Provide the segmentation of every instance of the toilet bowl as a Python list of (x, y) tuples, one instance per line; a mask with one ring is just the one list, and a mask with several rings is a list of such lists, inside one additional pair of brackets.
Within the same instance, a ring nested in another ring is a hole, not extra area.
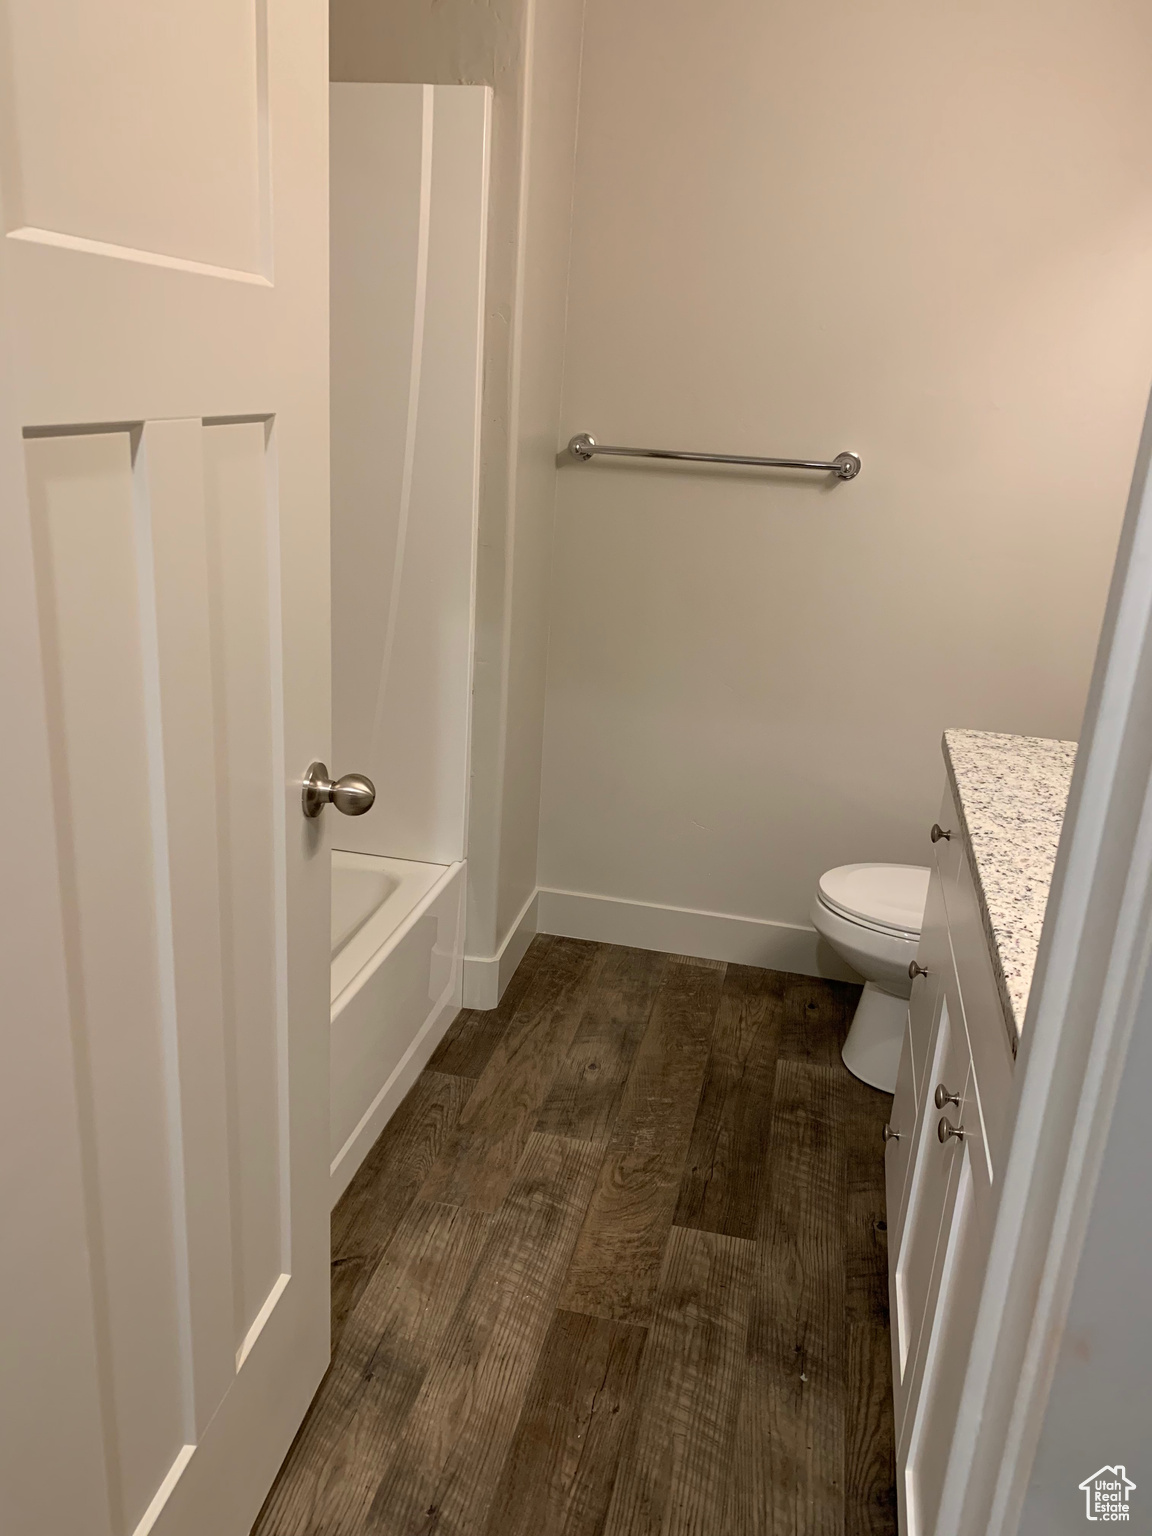
[(925, 867), (884, 864), (852, 864), (829, 870), (821, 877), (811, 911), (812, 924), (845, 961), (864, 978), (865, 985), (841, 1052), (845, 1065), (857, 1078), (890, 1094), (895, 1088), (911, 986), (909, 963), (915, 959), (931, 873)]

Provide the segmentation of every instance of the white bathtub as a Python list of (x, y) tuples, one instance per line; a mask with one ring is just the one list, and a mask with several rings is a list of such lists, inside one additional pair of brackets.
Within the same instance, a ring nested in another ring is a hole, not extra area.
[(465, 864), (440, 865), (336, 851), (332, 855), (331, 1074), (331, 1200), (335, 1203), (461, 1007)]

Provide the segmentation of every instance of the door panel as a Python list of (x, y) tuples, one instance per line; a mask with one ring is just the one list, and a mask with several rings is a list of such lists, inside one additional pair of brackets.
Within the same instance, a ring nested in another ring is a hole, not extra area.
[(286, 1218), (281, 1199), (286, 1173), (280, 1128), (281, 1064), (284, 1042), (280, 946), (284, 939), (277, 915), (278, 872), (285, 858), (270, 791), (278, 774), (274, 720), (281, 707), (273, 666), (280, 639), (273, 631), (276, 530), (270, 494), (273, 423), (257, 422), (208, 425), (202, 431), (210, 607), (209, 629), (216, 752), (217, 834), (220, 875), (225, 1080), (228, 1118), (233, 1300), (233, 1351), (238, 1353), (285, 1266), (282, 1249)]
[[(267, 447), (270, 423), (208, 425), (195, 420), (145, 424), (132, 430), (31, 436), (25, 451), (45, 664), (45, 683), (81, 1102), (81, 1134), (94, 1273), (100, 1390), (116, 1453), (116, 1478), (126, 1530), (135, 1527), (173, 1466), (214, 1415), (290, 1266), (283, 1242), (289, 1172), (280, 1121), (284, 1085), (282, 842), (274, 812), (279, 765), (272, 722), (281, 712), (272, 626), (275, 526), (269, 521)], [(148, 1240), (169, 1231), (175, 1242)]]
[(0, 1361), (0, 1526), (22, 1536), (244, 1536), (327, 1364), (328, 846), (326, 827), (301, 817), (300, 780), (311, 759), (329, 757), (326, 127), (325, 14), (304, 0), (209, 0), (209, 4), (8, 0), (3, 13), (9, 80), (0, 114), (0, 520), (0, 707), (19, 747), (20, 805), (7, 834), (0, 928), (7, 1010), (0, 1112), (4, 1248), (0, 1252), (0, 1309), (22, 1323)]
[(57, 236), (255, 273), (263, 271), (266, 190), (264, 168), (266, 70), (264, 0), (204, 0), (199, 6), (157, 5), (150, 0), (119, 0), (113, 5), (66, 7), (67, 25), (54, 5), (16, 4), (9, 6), (11, 110), (19, 131), (10, 135), (15, 151), (7, 186), (6, 230), (36, 241)]
[(89, 1244), (95, 1295), (99, 1393), (120, 1445), (118, 1479), (125, 1516), (135, 1525), (184, 1443), (181, 1337), (183, 1330), (174, 1245), (139, 1241), (145, 1232), (172, 1232), (179, 1193), (172, 1181), (168, 1152), (170, 1016), (174, 981), (169, 924), (155, 906), (155, 871), (164, 858), (164, 828), (154, 822), (150, 747), (160, 737), (156, 703), (148, 674), (156, 665), (155, 640), (142, 633), (139, 567), (150, 560), (146, 535), (137, 527), (130, 434), (116, 433), (31, 439), (26, 456), (45, 662), (45, 681), (76, 1072)]
[(218, 859), (215, 839), (204, 834), (216, 825), (216, 780), (210, 662), (208, 586), (203, 494), (202, 424), (197, 420), (145, 423), (136, 436), (139, 616), (144, 654), (150, 752), (149, 792), (154, 830), (153, 891), (164, 992), (154, 1024), (163, 1038), (169, 1101), (162, 1159), (171, 1165), (178, 1296), (185, 1339), (182, 1383), (197, 1438), (214, 1414), (235, 1372), (226, 1334), (231, 1315), (227, 1140), (224, 1082)]

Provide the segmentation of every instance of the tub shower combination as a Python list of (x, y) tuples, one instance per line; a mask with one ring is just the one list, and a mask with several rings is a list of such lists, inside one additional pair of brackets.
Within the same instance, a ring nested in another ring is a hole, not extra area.
[(350, 797), (325, 819), (332, 843), (331, 1094), (331, 1198), (337, 1199), (461, 1007), (476, 545), (480, 363), (490, 92), (486, 87), (356, 84), (330, 87), (333, 762), (366, 773), (336, 783), (376, 790), (370, 811)]
[(446, 866), (336, 850), (332, 855), (331, 1079), (331, 1157), (332, 1199), (338, 1198), (382, 1128), (404, 1096), (461, 1005), (464, 863)]

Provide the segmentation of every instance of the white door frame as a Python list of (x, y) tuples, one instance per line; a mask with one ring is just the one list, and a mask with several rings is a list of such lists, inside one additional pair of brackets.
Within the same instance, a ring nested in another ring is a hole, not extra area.
[(1019, 1080), (1011, 1139), (936, 1536), (1013, 1536), (1019, 1524), (1132, 1030), (1146, 982), (1152, 941), (1152, 404), (1143, 430), (1104, 620), (1017, 1065)]

